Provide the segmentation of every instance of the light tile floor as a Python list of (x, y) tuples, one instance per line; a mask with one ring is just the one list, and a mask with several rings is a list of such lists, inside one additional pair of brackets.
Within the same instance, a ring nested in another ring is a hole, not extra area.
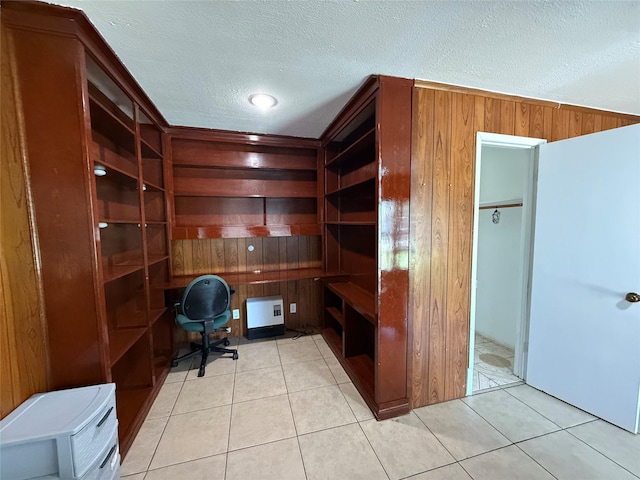
[(475, 339), (473, 383), (473, 392), (506, 385), (522, 381), (522, 380), (513, 374), (514, 350), (499, 344), (476, 332)]
[(236, 338), (240, 360), (213, 357), (203, 378), (196, 377), (199, 360), (195, 358), (192, 369), (187, 361), (171, 371), (121, 468), (126, 480), (257, 480), (284, 479), (317, 480), (398, 479), (432, 480), (445, 479), (596, 479), (617, 480), (640, 478), (640, 435), (630, 434), (524, 384), (504, 386), (466, 398), (415, 409), (403, 417), (377, 422), (320, 335), (253, 342)]

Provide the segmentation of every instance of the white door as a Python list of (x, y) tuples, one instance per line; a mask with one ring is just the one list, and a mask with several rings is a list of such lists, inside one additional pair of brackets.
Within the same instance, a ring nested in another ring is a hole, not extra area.
[(526, 383), (627, 430), (637, 433), (640, 402), (640, 304), (627, 301), (624, 297), (630, 292), (640, 293), (640, 125), (634, 125), (540, 146), (532, 273), (529, 347)]

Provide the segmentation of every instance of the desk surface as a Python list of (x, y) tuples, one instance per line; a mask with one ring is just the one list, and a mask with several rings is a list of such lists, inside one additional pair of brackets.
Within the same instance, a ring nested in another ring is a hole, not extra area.
[[(230, 285), (240, 285), (272, 283), (308, 279), (317, 279), (337, 276), (337, 274), (324, 272), (321, 268), (303, 268), (301, 269), (292, 269), (276, 271), (229, 272), (215, 273), (221, 277)], [(182, 276), (173, 276), (170, 282), (158, 284), (158, 287), (167, 290), (185, 288), (197, 275), (186, 275)]]

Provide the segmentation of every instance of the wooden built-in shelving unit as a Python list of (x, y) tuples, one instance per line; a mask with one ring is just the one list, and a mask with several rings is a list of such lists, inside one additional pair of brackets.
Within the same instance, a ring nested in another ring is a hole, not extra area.
[(48, 348), (48, 387), (58, 389), (110, 382), (115, 382), (121, 451), (126, 454), (167, 373), (173, 352), (172, 335), (173, 319), (155, 286), (169, 281), (171, 272), (164, 149), (166, 122), (81, 12), (48, 4), (29, 2), (3, 2), (2, 23), (10, 38), (24, 114), (26, 146), (40, 254)]
[(409, 146), (412, 81), (382, 77), (371, 77), (322, 136), (324, 162), (320, 176), (324, 179), (324, 256), (325, 270), (337, 276), (325, 278), (323, 336), (378, 419), (392, 417), (409, 411), (407, 364), (408, 232), (408, 207), (409, 193), (407, 181), (410, 164)]
[(211, 130), (176, 128), (171, 130), (173, 194), (173, 239), (242, 238), (273, 236), (321, 235), (318, 210), (317, 163), (317, 151), (319, 144), (316, 140), (271, 136), (264, 136), (268, 141), (250, 138), (245, 135)]

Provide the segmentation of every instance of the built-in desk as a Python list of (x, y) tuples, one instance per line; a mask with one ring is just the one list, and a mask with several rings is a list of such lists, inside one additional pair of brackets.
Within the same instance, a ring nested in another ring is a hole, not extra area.
[[(301, 317), (306, 323), (310, 317), (315, 319), (313, 324), (320, 329), (322, 310), (320, 300), (320, 289), (316, 294), (308, 284), (316, 284), (312, 280), (329, 279), (339, 279), (342, 275), (334, 273), (328, 273), (317, 267), (315, 268), (302, 268), (282, 270), (231, 272), (212, 272), (225, 280), (237, 292), (233, 297), (233, 309), (242, 309), (245, 301), (249, 298), (277, 295), (281, 292), (286, 306), (287, 302), (287, 282), (306, 281), (307, 285), (304, 295), (295, 296), (293, 301), (300, 303), (297, 315), (288, 316), (287, 328), (301, 328), (302, 323)], [(199, 274), (173, 276), (169, 282), (159, 282), (154, 284), (156, 294), (164, 296), (165, 305), (170, 306), (180, 299), (183, 291)], [(235, 327), (231, 324), (233, 335), (244, 336), (247, 331), (243, 319), (238, 319)], [(274, 284), (282, 282), (283, 286), (274, 286)], [(265, 284), (265, 291), (261, 288)], [(268, 284), (273, 286), (267, 289)]]
[[(335, 277), (336, 273), (329, 273), (325, 272), (320, 268), (303, 268), (299, 269), (293, 269), (273, 271), (230, 272), (214, 273), (223, 278), (229, 285), (233, 286), (272, 283), (309, 279), (317, 279), (331, 277)], [(180, 289), (184, 288), (195, 278), (200, 275), (185, 275), (183, 276), (173, 276), (170, 282), (162, 283), (158, 283), (157, 287), (165, 290)]]

